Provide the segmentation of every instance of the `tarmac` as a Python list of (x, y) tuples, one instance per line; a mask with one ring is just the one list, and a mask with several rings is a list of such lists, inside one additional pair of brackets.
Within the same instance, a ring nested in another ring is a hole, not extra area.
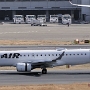
[(72, 41), (78, 38), (79, 40), (83, 40), (88, 39), (90, 38), (90, 24), (73, 24), (68, 27), (67, 25), (51, 24), (46, 24), (48, 25), (44, 27), (42, 26), (32, 26), (29, 24), (13, 24), (5, 23), (2, 25), (0, 25), (0, 39), (3, 40), (50, 40), (65, 41)]
[(64, 84), (79, 83), (90, 83), (90, 70), (62, 70), (64, 71), (60, 70), (56, 71), (57, 70), (50, 71), (49, 70), (47, 74), (41, 74), (41, 73), (40, 69), (39, 71), (37, 70), (33, 71), (30, 73), (24, 73), (26, 72), (20, 73), (15, 70), (6, 70), (4, 71), (0, 70), (0, 85), (28, 85), (33, 84), (31, 85), (36, 84)]

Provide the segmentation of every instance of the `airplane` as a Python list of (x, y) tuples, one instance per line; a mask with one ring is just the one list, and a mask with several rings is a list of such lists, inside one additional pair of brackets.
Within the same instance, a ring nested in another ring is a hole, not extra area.
[(90, 5), (84, 5), (78, 4), (74, 4), (71, 2), (70, 1), (70, 0), (69, 1), (71, 5), (77, 6), (86, 7), (90, 7)]
[(15, 50), (11, 51), (0, 51), (0, 66), (13, 66), (17, 68), (15, 69), (19, 72), (32, 72), (30, 71), (36, 68), (41, 68), (42, 70), (42, 74), (47, 74), (47, 69), (45, 68), (52, 68), (57, 66), (68, 65), (76, 65), (90, 63), (90, 49), (74, 49), (58, 48), (60, 49), (50, 50), (17, 50), (13, 51)]

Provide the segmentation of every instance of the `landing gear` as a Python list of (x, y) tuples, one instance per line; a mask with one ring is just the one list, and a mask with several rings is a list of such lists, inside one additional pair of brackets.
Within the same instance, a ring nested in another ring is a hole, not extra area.
[(42, 74), (47, 74), (47, 69), (42, 69)]

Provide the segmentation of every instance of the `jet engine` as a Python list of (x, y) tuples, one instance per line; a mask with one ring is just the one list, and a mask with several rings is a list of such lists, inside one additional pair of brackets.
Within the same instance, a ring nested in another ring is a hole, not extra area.
[(31, 68), (31, 64), (29, 63), (17, 63), (17, 64), (16, 68), (18, 72), (30, 72), (32, 67)]

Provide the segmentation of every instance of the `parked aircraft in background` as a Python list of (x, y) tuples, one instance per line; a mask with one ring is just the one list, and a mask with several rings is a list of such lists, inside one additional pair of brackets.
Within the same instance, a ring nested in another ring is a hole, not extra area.
[(32, 72), (30, 71), (36, 68), (41, 68), (42, 70), (42, 74), (46, 74), (47, 73), (47, 69), (45, 68), (56, 67), (54, 66), (70, 65), (74, 65), (83, 64), (90, 63), (90, 49), (69, 49), (59, 48), (61, 49), (51, 50), (24, 50), (8, 51), (0, 51), (0, 66), (12, 66), (16, 67), (17, 71), (20, 72)]
[(90, 7), (90, 5), (84, 5), (78, 4), (74, 4), (71, 2), (70, 1), (70, 0), (69, 1), (71, 5), (77, 6), (86, 7)]

